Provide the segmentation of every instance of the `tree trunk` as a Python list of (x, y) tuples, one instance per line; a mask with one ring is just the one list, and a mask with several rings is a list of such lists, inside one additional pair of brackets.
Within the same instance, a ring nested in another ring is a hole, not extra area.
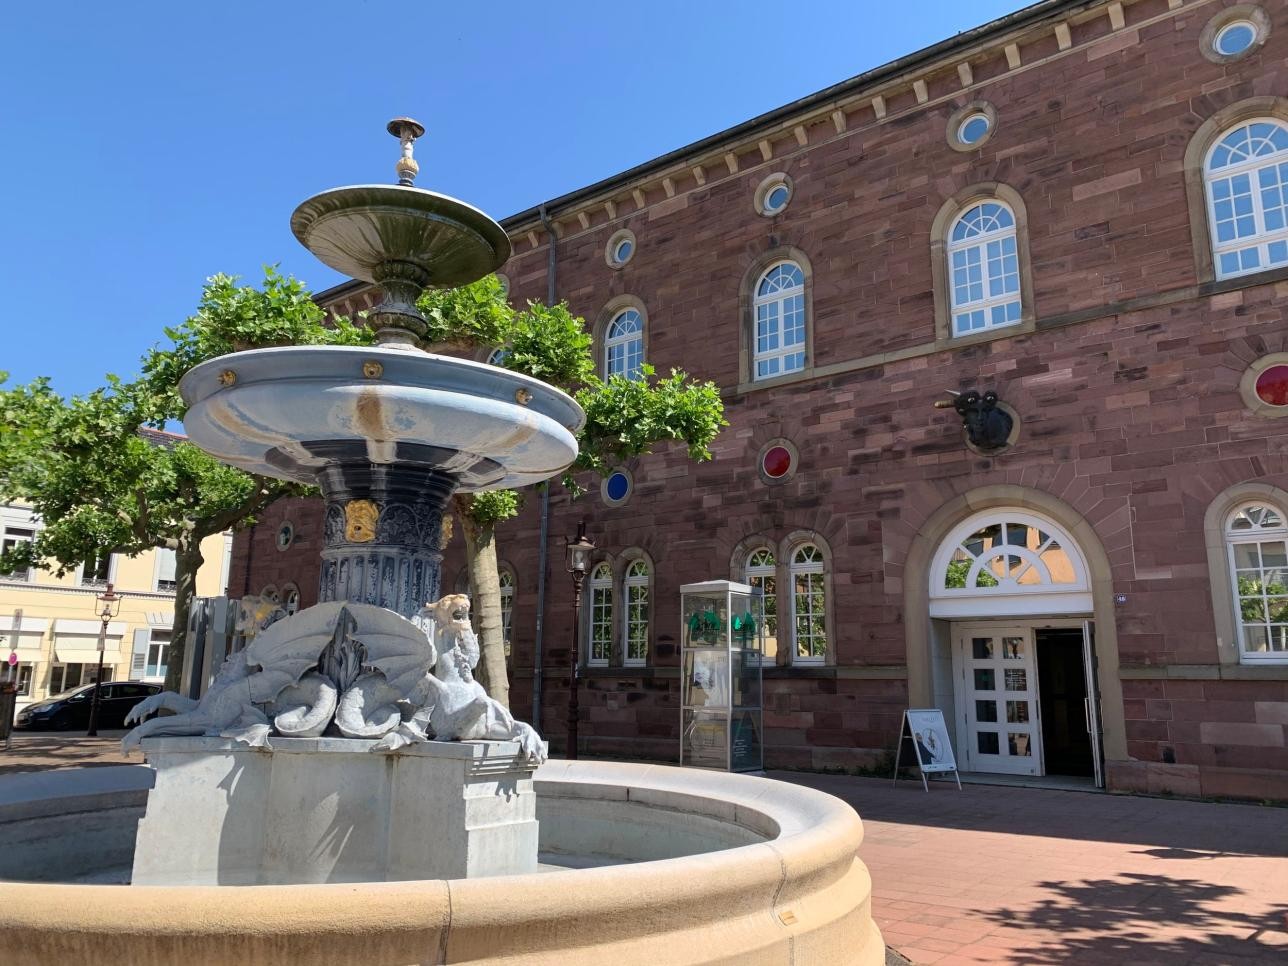
[(454, 502), (464, 538), (472, 597), (472, 609), (477, 618), (481, 652), (477, 676), (490, 696), (508, 709), (509, 691), (499, 579), (499, 573), (493, 524), (479, 524), (471, 515), (468, 497), (456, 496)]
[(187, 628), (192, 599), (196, 593), (196, 581), (197, 573), (204, 561), (201, 549), (201, 538), (194, 533), (186, 532), (177, 537), (175, 576), (176, 584), (174, 614), (171, 640), (167, 648), (167, 671), (164, 685), (167, 690), (181, 691), (183, 665), (188, 643), (186, 639)]

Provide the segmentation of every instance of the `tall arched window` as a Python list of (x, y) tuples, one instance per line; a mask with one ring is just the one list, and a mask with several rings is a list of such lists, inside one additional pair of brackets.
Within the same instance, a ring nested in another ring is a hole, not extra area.
[(820, 549), (813, 544), (802, 544), (793, 551), (790, 568), (793, 595), (794, 659), (795, 664), (824, 663), (828, 646), (826, 622), (826, 591), (824, 557)]
[(604, 370), (606, 376), (620, 375), (630, 379), (638, 379), (642, 377), (641, 369), (644, 359), (643, 320), (639, 312), (632, 308), (627, 308), (616, 314), (605, 329)]
[(1219, 139), (1209, 151), (1204, 170), (1215, 271), (1218, 278), (1237, 276), (1288, 264), (1288, 126), (1275, 119), (1263, 118), (1243, 123)]
[(767, 665), (776, 663), (778, 622), (777, 615), (776, 582), (776, 562), (773, 552), (764, 548), (759, 548), (752, 551), (745, 560), (745, 582), (754, 588), (760, 588), (763, 594), (764, 620), (764, 637), (762, 659)]
[(596, 666), (606, 666), (609, 661), (612, 643), (613, 580), (611, 566), (606, 562), (598, 564), (591, 573), (589, 585), (589, 611), (587, 653), (588, 664)]
[(1015, 216), (1008, 206), (997, 200), (988, 200), (970, 207), (955, 220), (949, 232), (947, 248), (953, 336), (960, 336), (1021, 322), (1022, 309)]
[(501, 569), (499, 573), (499, 581), (502, 627), (505, 653), (508, 659), (511, 653), (511, 633), (515, 586), (514, 574), (507, 569)]
[(649, 637), (649, 567), (646, 561), (638, 559), (630, 563), (625, 572), (623, 584), (625, 598), (623, 638), (624, 646), (623, 663), (627, 666), (642, 666), (647, 662)]
[(805, 298), (805, 278), (801, 267), (792, 261), (784, 261), (771, 266), (758, 280), (753, 301), (754, 323), (754, 380), (768, 379), (804, 369), (806, 337)]
[(1233, 512), (1227, 520), (1226, 537), (1232, 572), (1241, 660), (1248, 663), (1288, 662), (1288, 528), (1283, 510), (1268, 504), (1253, 503), (1243, 505)]

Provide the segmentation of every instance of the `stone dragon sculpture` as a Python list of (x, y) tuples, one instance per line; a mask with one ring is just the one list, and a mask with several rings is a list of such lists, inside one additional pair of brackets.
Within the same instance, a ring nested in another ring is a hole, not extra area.
[[(412, 621), (381, 607), (349, 602), (323, 603), (271, 624), (238, 653), (229, 658), (199, 701), (169, 691), (148, 697), (130, 711), (125, 723), (141, 722), (122, 739), (128, 751), (146, 737), (215, 735), (270, 749), (270, 736), (315, 737), (330, 734), (362, 739), (378, 739), (371, 750), (392, 751), (418, 740), (517, 740), (530, 761), (544, 762), (548, 748), (531, 727), (514, 719), (471, 675), (480, 653), (469, 620), (469, 599), (453, 594), (426, 608)], [(172, 714), (147, 718), (162, 709)]]

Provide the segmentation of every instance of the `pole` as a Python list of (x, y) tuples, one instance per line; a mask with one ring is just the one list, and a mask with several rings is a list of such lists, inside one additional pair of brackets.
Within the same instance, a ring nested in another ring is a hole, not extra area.
[(579, 637), (582, 584), (585, 574), (576, 571), (573, 575), (574, 587), (573, 622), (570, 651), (570, 687), (567, 724), (568, 738), (566, 756), (567, 760), (576, 760), (578, 756), (579, 694)]
[(102, 618), (100, 633), (98, 641), (98, 652), (97, 671), (91, 705), (87, 737), (96, 737), (100, 702), (104, 651), (107, 631), (110, 618), (109, 608), (105, 606)]

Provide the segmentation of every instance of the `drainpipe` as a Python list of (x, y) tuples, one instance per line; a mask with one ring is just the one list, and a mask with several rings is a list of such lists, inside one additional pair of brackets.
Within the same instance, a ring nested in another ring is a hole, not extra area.
[[(548, 564), (549, 520), (549, 481), (540, 484), (541, 495), (540, 514), (537, 607), (534, 638), (533, 694), (531, 720), (540, 733), (543, 690), (543, 659), (544, 617)], [(549, 237), (547, 273), (547, 305), (554, 305), (556, 301), (556, 236), (554, 226), (548, 216), (546, 207), (543, 203), (539, 209), (540, 220)]]

